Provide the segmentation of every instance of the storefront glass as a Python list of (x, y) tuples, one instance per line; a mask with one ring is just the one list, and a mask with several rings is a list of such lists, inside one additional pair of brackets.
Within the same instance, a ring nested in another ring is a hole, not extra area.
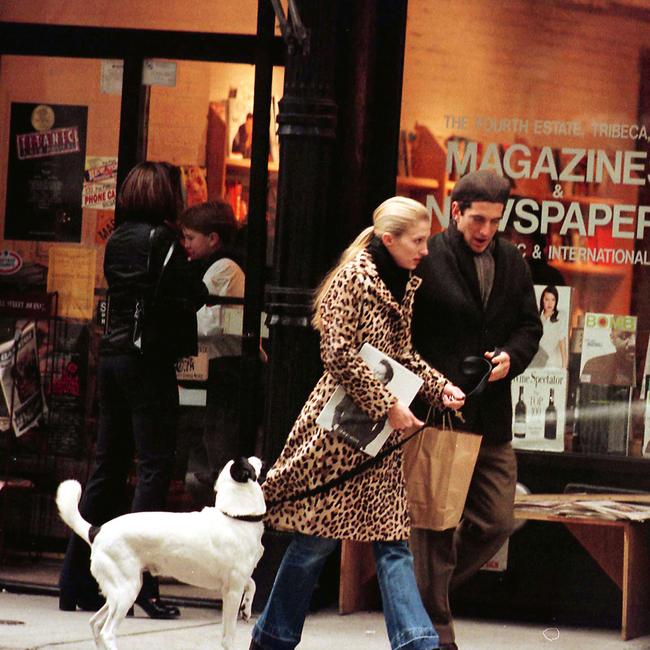
[(514, 444), (521, 449), (640, 457), (645, 454), (650, 436), (648, 394), (650, 310), (648, 288), (650, 281), (650, 194), (648, 190), (650, 38), (638, 25), (644, 14), (635, 4), (624, 2), (596, 11), (590, 2), (531, 3), (525, 0), (469, 3), (409, 1), (400, 141), (398, 191), (423, 201), (432, 211), (434, 233), (443, 229), (449, 220), (449, 195), (457, 178), (474, 169), (491, 169), (511, 180), (512, 191), (500, 226), (501, 235), (517, 245), (531, 267), (544, 333), (539, 352), (526, 371), (512, 383)]

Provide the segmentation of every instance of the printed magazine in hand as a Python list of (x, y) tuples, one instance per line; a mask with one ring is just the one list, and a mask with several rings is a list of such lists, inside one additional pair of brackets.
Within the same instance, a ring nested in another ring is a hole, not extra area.
[[(393, 431), (385, 415), (380, 421), (374, 421), (358, 406), (339, 384), (318, 417), (316, 423), (334, 435), (340, 437), (353, 446), (371, 456), (375, 456)], [(377, 378), (397, 397), (405, 404), (410, 404), (423, 383), (422, 379), (387, 355), (367, 343), (363, 343), (359, 355), (371, 369)]]

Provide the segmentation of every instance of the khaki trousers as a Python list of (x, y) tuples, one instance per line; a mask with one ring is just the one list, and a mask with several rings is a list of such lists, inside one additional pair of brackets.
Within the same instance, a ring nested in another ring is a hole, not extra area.
[(454, 642), (453, 620), (449, 604), (449, 591), (462, 583), (482, 567), (498, 550), (509, 536), (514, 527), (513, 508), (517, 476), (516, 456), (510, 442), (494, 446), (482, 444), (470, 485), (462, 518), (457, 527), (443, 531), (435, 531), (424, 529), (412, 529), (410, 542), (417, 582), (425, 606), (440, 637), (440, 644)]

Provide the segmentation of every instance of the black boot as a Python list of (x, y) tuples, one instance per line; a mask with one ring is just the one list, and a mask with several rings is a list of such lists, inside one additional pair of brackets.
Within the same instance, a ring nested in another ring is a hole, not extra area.
[(171, 619), (180, 617), (180, 609), (174, 605), (161, 601), (160, 597), (148, 598), (143, 598), (141, 595), (135, 600), (136, 604), (141, 607), (150, 618), (157, 619)]
[(104, 605), (105, 599), (98, 593), (89, 593), (82, 596), (81, 594), (72, 592), (69, 590), (61, 590), (59, 594), (59, 609), (62, 611), (75, 611), (78, 609), (82, 611), (97, 611)]
[(150, 574), (147, 570), (143, 574), (143, 581), (141, 590), (135, 602), (138, 605), (145, 611), (150, 618), (159, 619), (172, 619), (180, 616), (180, 612), (179, 608), (161, 600), (159, 593), (158, 579)]

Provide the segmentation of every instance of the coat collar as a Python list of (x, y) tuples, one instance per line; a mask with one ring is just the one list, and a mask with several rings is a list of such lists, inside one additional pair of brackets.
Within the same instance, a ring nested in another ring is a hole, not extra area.
[[(457, 229), (454, 223), (450, 222), (450, 226), (444, 231), (443, 235), (448, 244), (451, 249), (458, 264), (459, 270), (467, 285), (474, 299), (482, 311), (484, 310), (474, 259), (474, 254), (466, 244), (462, 235)], [(497, 234), (494, 239), (494, 244), (492, 252), (495, 263), (495, 273), (492, 290), (485, 311), (489, 311), (497, 294), (496, 287), (501, 286), (504, 280), (504, 271), (503, 266), (498, 263), (500, 245), (500, 241)]]
[(404, 309), (409, 306), (412, 302), (415, 292), (421, 283), (421, 279), (409, 271), (409, 278), (406, 285), (404, 296), (401, 303), (398, 303), (386, 285), (381, 278), (370, 253), (365, 249), (358, 254), (357, 259), (360, 266), (365, 269), (368, 277), (368, 289), (376, 294), (379, 299), (393, 312), (400, 317), (404, 317)]

